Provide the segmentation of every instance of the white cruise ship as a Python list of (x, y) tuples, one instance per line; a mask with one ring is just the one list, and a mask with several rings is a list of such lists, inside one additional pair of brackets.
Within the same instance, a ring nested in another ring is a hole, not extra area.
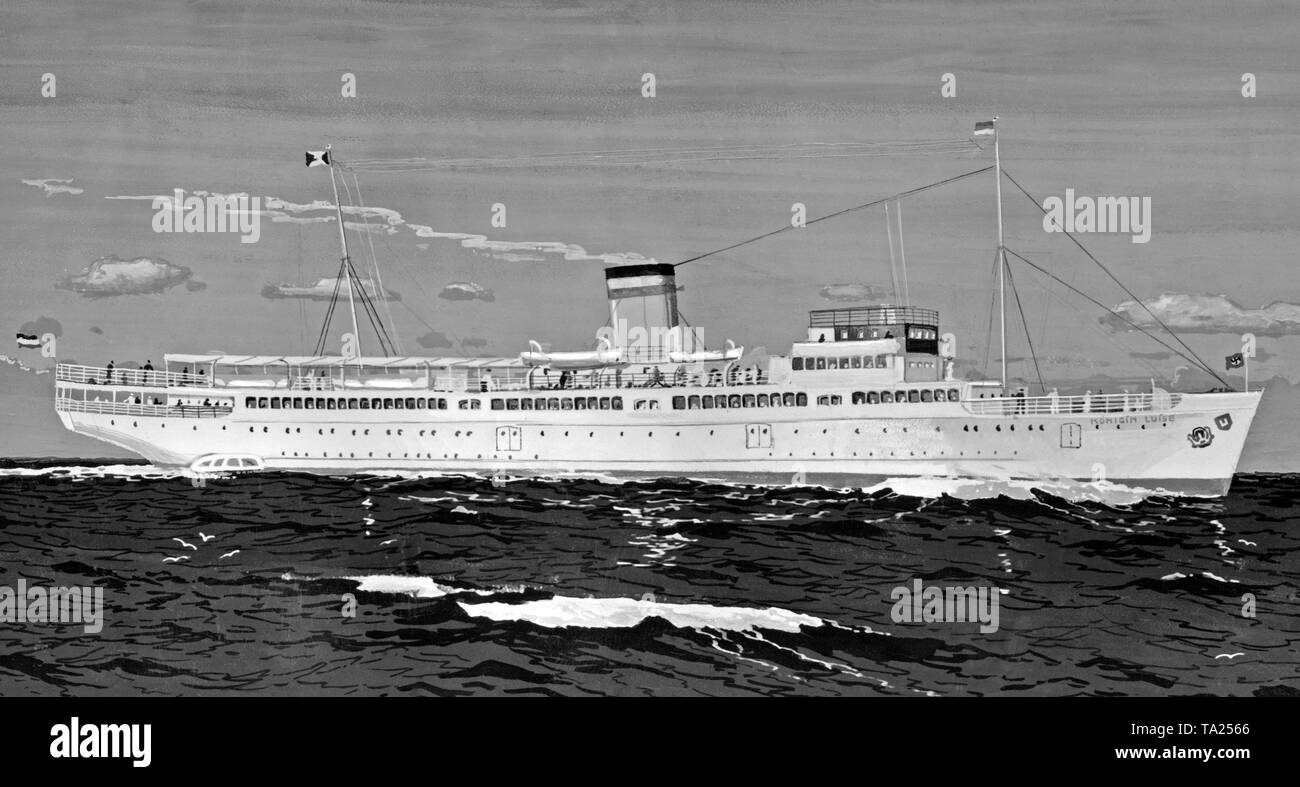
[[(1228, 490), (1262, 393), (1256, 392), (1171, 393), (1153, 386), (1141, 393), (1033, 395), (1002, 380), (953, 379), (954, 336), (942, 333), (938, 312), (908, 305), (875, 305), (814, 311), (788, 355), (746, 354), (743, 348), (704, 349), (678, 313), (675, 265), (654, 263), (609, 267), (605, 273), (612, 331), (587, 350), (550, 352), (537, 342), (516, 357), (313, 356), (168, 354), (162, 369), (145, 371), (58, 364), (55, 407), (66, 428), (133, 451), (156, 465), (239, 471), (256, 468), (333, 473), (416, 472), (690, 478), (861, 487), (900, 477), (1117, 483), (1180, 493), (1222, 495)], [(366, 299), (349, 258), (339, 209), (343, 254), (339, 281)]]

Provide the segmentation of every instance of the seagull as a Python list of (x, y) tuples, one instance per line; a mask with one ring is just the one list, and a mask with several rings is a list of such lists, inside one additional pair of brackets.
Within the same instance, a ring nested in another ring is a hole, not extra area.
[(181, 556), (173, 557), (168, 557), (163, 559), (163, 563), (174, 562), (178, 562), (182, 560), (190, 560), (189, 556), (185, 556)]
[(384, 541), (380, 543), (381, 546), (388, 545), (396, 542), (398, 540), (395, 538)]
[(1218, 654), (1214, 657), (1215, 659), (1226, 658), (1230, 660), (1236, 657), (1244, 655), (1241, 651), (1236, 653), (1226, 654)]
[(180, 538), (173, 538), (172, 540), (177, 542), (183, 547), (188, 548), (192, 550), (197, 550), (197, 547), (191, 544), (186, 542)]
[(217, 536), (207, 535), (200, 531), (199, 531), (198, 534), (201, 539), (204, 543), (215, 538)]
[(220, 556), (219, 559), (223, 559), (231, 557), (240, 553), (240, 550), (237, 549)]
[(1238, 539), (1238, 543), (1248, 546), (1256, 546), (1257, 544), (1256, 542), (1245, 540), (1247, 539)]

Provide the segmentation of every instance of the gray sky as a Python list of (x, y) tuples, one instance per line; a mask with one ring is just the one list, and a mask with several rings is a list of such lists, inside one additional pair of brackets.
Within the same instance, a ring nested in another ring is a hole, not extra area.
[[(332, 143), (343, 160), (478, 159), (596, 151), (644, 151), (606, 159), (572, 155), (553, 165), (467, 166), (360, 174), (365, 204), (386, 209), (371, 220), (392, 230), (373, 236), (398, 330), (409, 352), (433, 331), (482, 353), (516, 354), (531, 340), (586, 347), (605, 318), (601, 270), (606, 260), (644, 258), (671, 262), (784, 225), (795, 201), (815, 216), (991, 163), (989, 153), (925, 153), (917, 143), (967, 140), (974, 122), (999, 113), (1006, 169), (1036, 194), (1151, 197), (1152, 240), (1136, 245), (1124, 234), (1084, 236), (1084, 241), (1140, 296), (1211, 294), (1232, 302), (1170, 301), (1203, 329), (1187, 340), (1216, 367), (1239, 343), (1240, 325), (1285, 316), (1287, 307), (1250, 312), (1275, 302), (1300, 303), (1294, 268), (1300, 160), (1296, 153), (1298, 15), (1284, 3), (836, 3), (422, 4), (350, 2), (75, 4), (8, 1), (0, 11), (6, 157), (0, 165), (4, 286), (0, 306), (14, 330), (43, 316), (60, 322), (59, 356), (89, 363), (155, 360), (165, 351), (309, 352), (325, 308), (321, 301), (263, 297), (267, 284), (310, 285), (335, 273), (336, 229), (295, 206), (331, 198), (326, 170), (303, 167), (303, 151)], [(883, 213), (869, 211), (682, 267), (682, 310), (709, 343), (736, 342), (781, 353), (804, 331), (807, 310), (837, 305), (821, 295), (826, 284), (855, 283), (891, 289)], [(905, 202), (904, 227), (912, 303), (938, 308), (963, 357), (984, 360), (994, 235), (991, 175)], [(1161, 347), (1099, 323), (1095, 307), (1047, 294), (1041, 276), (1016, 270), (1043, 374), (1061, 384), (1095, 375), (1169, 381), (1180, 362), (1150, 356)], [(149, 199), (177, 188), (277, 198), (283, 222), (263, 219), (256, 244), (230, 234), (156, 234)], [(48, 379), (0, 363), (0, 416), (8, 427), (5, 454), (104, 453), (88, 444), (68, 446), (52, 413), (33, 424), (29, 407), (45, 395)], [(1045, 234), (1034, 205), (1008, 191), (1007, 244), (1112, 305), (1127, 299), (1060, 236)], [(95, 296), (59, 287), (107, 256), (164, 260), (151, 293)], [(1261, 335), (1251, 381), (1277, 380), (1292, 398), (1300, 370), (1292, 325)], [(849, 144), (854, 155), (808, 157), (811, 145)], [(13, 346), (3, 352), (37, 370), (50, 362)], [(761, 156), (681, 154), (686, 149), (764, 150)], [(356, 98), (339, 95), (344, 72), (356, 75)], [(1257, 97), (1240, 95), (1244, 72), (1256, 74)], [(40, 96), (44, 73), (56, 75), (57, 96)], [(493, 204), (506, 205), (506, 228), (491, 226)], [(645, 72), (656, 76), (656, 97), (640, 95)], [(944, 73), (954, 74), (957, 96), (939, 94)], [(1027, 356), (1022, 338), (1012, 336), (1009, 356)], [(458, 297), (469, 282), (493, 297)]]

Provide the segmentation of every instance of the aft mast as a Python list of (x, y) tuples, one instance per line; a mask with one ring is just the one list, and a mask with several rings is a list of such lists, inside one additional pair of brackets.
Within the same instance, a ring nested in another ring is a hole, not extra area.
[(341, 269), (341, 275), (346, 276), (348, 297), (356, 354), (358, 359), (364, 355), (361, 350), (360, 337), (355, 309), (352, 268), (346, 237), (343, 214), (339, 197), (333, 162), (329, 154), (332, 145), (326, 145), (325, 164), (329, 167), (335, 205), (342, 252)]
[(1005, 289), (1006, 261), (1004, 239), (1001, 187), (1002, 175), (1001, 176), (999, 141), (996, 126), (998, 116), (994, 116), (991, 123), (994, 138), (997, 215), (997, 239), (1000, 335), (1001, 383), (1005, 395), (1007, 383), (1006, 323), (1006, 302)]
[(1001, 383), (1004, 394), (1007, 384), (1006, 328), (1006, 304), (1005, 287), (1007, 266), (1004, 241), (1002, 199), (1001, 191), (1002, 173), (1000, 162), (1000, 154), (996, 124), (999, 117), (995, 116), (989, 121), (980, 121), (975, 124), (974, 136), (993, 136), (995, 159), (995, 191), (997, 219), (997, 246), (998, 286), (1001, 362)]

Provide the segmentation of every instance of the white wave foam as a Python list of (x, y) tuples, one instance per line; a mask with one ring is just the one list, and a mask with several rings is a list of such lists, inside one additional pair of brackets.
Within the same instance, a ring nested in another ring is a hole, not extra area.
[(382, 593), (406, 595), (419, 598), (436, 598), (463, 591), (452, 587), (440, 584), (428, 577), (419, 576), (375, 575), (373, 576), (352, 576), (344, 578), (358, 583), (358, 590), (366, 592)]
[[(502, 593), (524, 593), (528, 588), (523, 585), (502, 585), (484, 589), (457, 587), (440, 583), (429, 577), (405, 575), (362, 575), (343, 578), (358, 583), (358, 590), (365, 592), (382, 593), (410, 596), (416, 598), (437, 598), (450, 595), (467, 594), (482, 596), (489, 596)], [(286, 575), (285, 579), (292, 579), (291, 575)]]
[(864, 490), (869, 493), (892, 491), (901, 495), (933, 499), (945, 495), (964, 500), (992, 499), (1001, 496), (1019, 500), (1036, 500), (1035, 490), (1076, 502), (1083, 501), (1099, 502), (1111, 506), (1133, 505), (1151, 496), (1170, 494), (1165, 491), (1105, 482), (1085, 482), (1066, 479), (1009, 480), (950, 478), (944, 477), (903, 477), (890, 479)]
[(549, 628), (579, 627), (586, 628), (630, 628), (651, 617), (660, 618), (679, 628), (689, 628), (734, 631), (753, 631), (757, 629), (797, 632), (804, 626), (817, 627), (826, 623), (822, 619), (778, 608), (719, 607), (703, 604), (675, 604), (625, 598), (581, 598), (556, 596), (548, 599), (512, 604), (495, 602), (459, 604), (468, 614), (498, 621), (522, 620)]
[(78, 478), (127, 477), (164, 479), (182, 476), (184, 472), (180, 470), (170, 470), (148, 465), (133, 465), (115, 464), (98, 466), (53, 466), (34, 468), (24, 467), (0, 468), (0, 475), (19, 476), (56, 476)]

